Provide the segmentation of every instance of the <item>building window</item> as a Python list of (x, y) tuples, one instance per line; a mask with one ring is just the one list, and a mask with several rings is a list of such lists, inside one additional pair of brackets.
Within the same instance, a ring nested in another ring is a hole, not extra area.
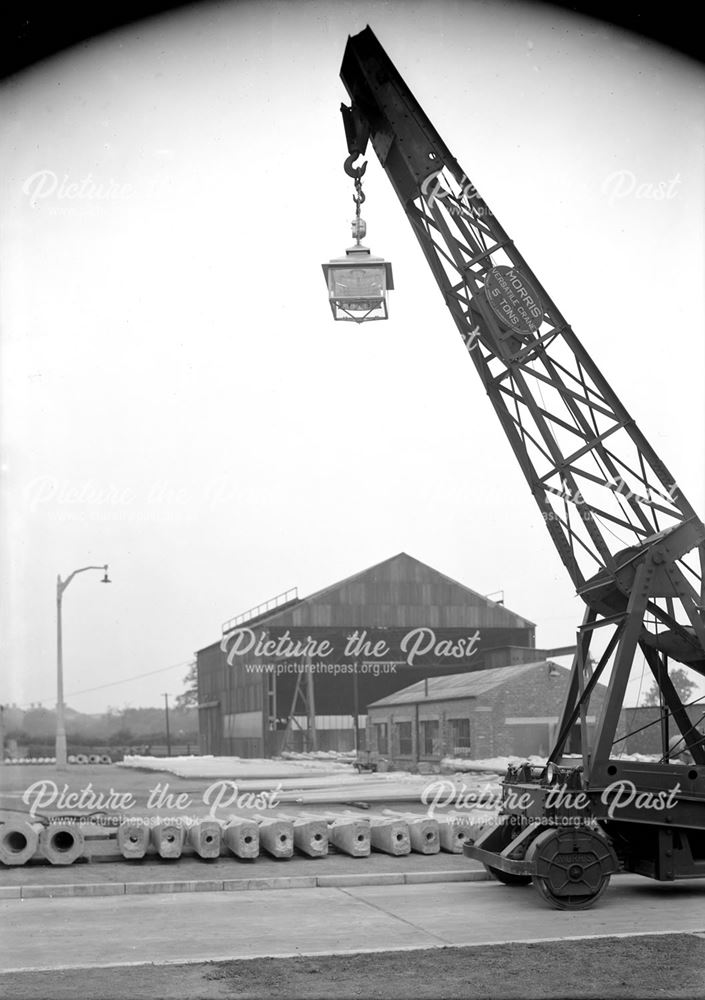
[(470, 720), (465, 717), (460, 719), (452, 719), (448, 720), (450, 736), (450, 746), (452, 750), (459, 749), (470, 749)]
[(388, 723), (379, 723), (375, 724), (376, 744), (378, 753), (388, 755)]
[(421, 720), (419, 724), (420, 755), (426, 757), (439, 755), (439, 724), (438, 720)]
[(412, 756), (413, 752), (412, 737), (412, 725), (410, 721), (408, 722), (400, 722), (395, 724), (396, 743), (398, 748), (398, 754), (401, 756)]

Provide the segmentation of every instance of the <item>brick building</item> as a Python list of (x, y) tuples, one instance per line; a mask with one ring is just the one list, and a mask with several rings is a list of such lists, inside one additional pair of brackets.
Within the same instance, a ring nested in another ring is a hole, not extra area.
[[(641, 706), (622, 709), (622, 715), (625, 731), (630, 734), (624, 742), (626, 752), (653, 755), (662, 753), (662, 745), (661, 710), (659, 706)], [(705, 733), (704, 707), (702, 703), (686, 707), (686, 711), (693, 725), (701, 736)], [(680, 731), (671, 717), (668, 721), (667, 731), (670, 738), (680, 737)], [(683, 742), (678, 743), (679, 750), (685, 750)]]
[[(522, 756), (547, 754), (552, 744), (568, 688), (569, 670), (547, 659), (536, 659), (543, 651), (513, 648), (491, 650), (486, 659), (490, 667), (477, 672), (428, 678), (368, 705), (368, 742), (371, 748), (401, 768), (407, 768), (420, 762), (437, 763), (445, 756), (465, 756), (477, 759), (510, 755)], [(592, 698), (587, 722), (590, 730), (594, 729), (595, 717), (603, 702), (607, 687), (598, 683)], [(580, 744), (579, 725), (571, 736), (567, 751), (578, 752)], [(507, 665), (491, 666), (502, 661)]]

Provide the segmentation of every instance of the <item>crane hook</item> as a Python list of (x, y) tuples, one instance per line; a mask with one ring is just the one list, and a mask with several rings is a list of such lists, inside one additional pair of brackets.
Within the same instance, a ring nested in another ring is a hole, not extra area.
[(344, 169), (347, 175), (356, 180), (361, 179), (366, 170), (367, 165), (367, 161), (364, 161), (361, 167), (353, 167), (353, 164), (360, 154), (356, 152), (347, 157), (344, 164)]

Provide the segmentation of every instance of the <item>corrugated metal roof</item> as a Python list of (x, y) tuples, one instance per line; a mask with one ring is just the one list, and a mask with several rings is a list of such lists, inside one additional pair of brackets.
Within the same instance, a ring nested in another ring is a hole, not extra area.
[(413, 627), (421, 622), (432, 627), (515, 628), (534, 628), (536, 624), (512, 611), (504, 605), (493, 601), (409, 555), (402, 552), (313, 593), (285, 607), (267, 612), (246, 623), (262, 626), (286, 625), (319, 627), (356, 625)]
[(537, 668), (549, 664), (559, 670), (569, 673), (566, 669), (548, 660), (456, 674), (429, 678), (427, 682), (421, 681), (368, 705), (368, 709), (396, 705), (411, 704), (433, 700), (441, 700), (480, 696)]
[[(304, 627), (346, 627), (351, 626), (411, 628), (421, 624), (434, 628), (535, 629), (534, 623), (411, 556), (402, 552), (300, 599), (247, 620), (247, 627), (289, 626)], [(217, 642), (198, 650), (199, 653), (218, 646)]]

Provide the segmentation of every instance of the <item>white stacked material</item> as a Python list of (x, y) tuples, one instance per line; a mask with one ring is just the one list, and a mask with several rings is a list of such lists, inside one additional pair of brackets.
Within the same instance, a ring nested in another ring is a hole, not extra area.
[(356, 802), (375, 803), (388, 802), (414, 802), (428, 805), (435, 800), (446, 806), (461, 805), (465, 807), (477, 797), (488, 798), (491, 794), (499, 791), (499, 784), (488, 779), (488, 775), (463, 775), (459, 778), (448, 775), (415, 775), (399, 772), (384, 774), (363, 774), (358, 782), (349, 781), (324, 788), (286, 789), (277, 794), (278, 801), (306, 805), (317, 803), (342, 804)]
[(184, 778), (214, 779), (223, 778), (236, 780), (245, 779), (273, 779), (311, 775), (312, 771), (317, 774), (355, 774), (354, 770), (351, 766), (332, 759), (296, 761), (205, 756), (158, 757), (135, 755), (126, 755), (120, 766), (148, 770), (168, 772)]
[[(465, 758), (446, 757), (441, 760), (441, 770), (462, 773), (491, 773), (497, 775), (505, 775), (509, 765), (516, 765), (528, 762), (535, 767), (542, 767), (546, 765), (547, 757), (532, 755), (527, 758), (514, 756), (476, 760)], [(611, 755), (613, 759), (640, 762), (653, 762), (661, 760), (660, 754), (620, 753)], [(576, 764), (582, 761), (580, 755), (563, 755), (575, 760)]]
[[(631, 754), (625, 753), (612, 755), (612, 759), (625, 760), (623, 761), (646, 762), (652, 763), (655, 762), (660, 762), (662, 758), (662, 754), (645, 754), (635, 753)], [(686, 749), (684, 743), (680, 745), (680, 750), (675, 751), (676, 755)]]
[(319, 760), (337, 761), (345, 763), (356, 761), (357, 755), (355, 751), (337, 751), (333, 750), (323, 751), (313, 751), (300, 752), (292, 751), (285, 751), (273, 759), (277, 760), (281, 759), (298, 761)]
[(229, 780), (237, 783), (238, 792), (276, 791), (277, 802), (302, 805), (325, 803), (329, 804), (413, 802), (422, 803), (439, 795), (436, 784), (441, 781), (443, 801), (463, 796), (466, 802), (496, 787), (497, 772), (481, 771), (474, 774), (470, 772), (454, 777), (450, 775), (419, 775), (406, 772), (358, 773), (354, 768), (329, 759), (304, 761), (248, 759), (232, 757), (201, 757), (159, 758), (136, 756), (126, 758), (122, 766), (164, 771), (186, 778), (215, 781)]
[(509, 766), (528, 762), (533, 766), (540, 767), (545, 766), (547, 758), (533, 755), (527, 758), (514, 756), (504, 757), (498, 757), (476, 760), (464, 758), (445, 757), (441, 762), (441, 769), (458, 772), (485, 773), (500, 775), (505, 775)]

